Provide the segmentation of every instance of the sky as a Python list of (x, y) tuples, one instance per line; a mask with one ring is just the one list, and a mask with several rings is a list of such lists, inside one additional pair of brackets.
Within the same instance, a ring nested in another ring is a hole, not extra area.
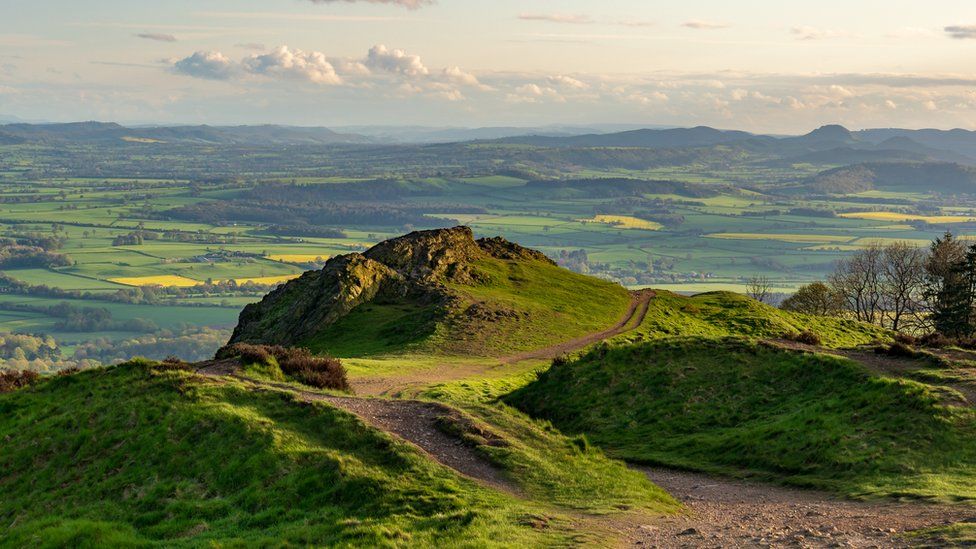
[(161, 3), (126, 0), (0, 0), (0, 118), (46, 121), (102, 120), (130, 124), (221, 124), (495, 126), (581, 125), (598, 123), (719, 127), (769, 133), (802, 133), (830, 122), (851, 127), (976, 128), (976, 5), (970, 0), (738, 0), (517, 0), (167, 0)]

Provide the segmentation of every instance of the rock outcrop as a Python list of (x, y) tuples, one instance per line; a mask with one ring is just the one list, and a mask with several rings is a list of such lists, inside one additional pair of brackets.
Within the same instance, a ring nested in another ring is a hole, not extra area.
[[(430, 308), (447, 310), (458, 299), (449, 284), (472, 284), (478, 282), (478, 273), (472, 266), (481, 258), (542, 261), (553, 264), (545, 255), (499, 238), (475, 240), (469, 227), (461, 227), (416, 232), (380, 243), (365, 252), (338, 256), (329, 260), (321, 270), (310, 272), (277, 288), (258, 303), (249, 305), (243, 310), (230, 342), (301, 345), (360, 306), (373, 302), (391, 303), (408, 302)], [(496, 312), (479, 310), (482, 316), (493, 316)]]

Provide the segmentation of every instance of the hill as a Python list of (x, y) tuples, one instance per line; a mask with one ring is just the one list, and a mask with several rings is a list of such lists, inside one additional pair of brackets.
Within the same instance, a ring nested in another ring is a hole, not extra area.
[(805, 188), (821, 193), (840, 194), (853, 193), (876, 189), (887, 189), (916, 192), (932, 192), (946, 194), (970, 194), (976, 192), (976, 168), (955, 163), (941, 162), (879, 162), (852, 165), (825, 171), (820, 173), (804, 182)]
[(273, 145), (324, 145), (342, 143), (364, 143), (370, 141), (364, 137), (351, 134), (341, 134), (325, 128), (269, 125), (255, 126), (184, 126), (128, 127), (113, 123), (88, 122), (57, 124), (16, 124), (0, 125), (0, 143), (39, 143), (43, 144), (68, 143), (90, 144), (94, 143), (109, 144), (139, 143), (146, 144), (195, 144), (246, 145), (264, 146)]
[(499, 142), (546, 147), (621, 147), (666, 148), (697, 147), (727, 144), (762, 138), (750, 133), (739, 131), (725, 131), (703, 126), (691, 128), (656, 129), (641, 129), (605, 134), (591, 134), (572, 136), (526, 136), (509, 138), (495, 141)]
[(620, 336), (616, 341), (631, 343), (671, 337), (692, 337), (713, 338), (724, 337), (765, 338), (776, 338), (807, 331), (816, 333), (826, 347), (850, 347), (890, 338), (885, 330), (875, 326), (850, 320), (802, 315), (781, 310), (764, 304), (740, 294), (729, 292), (710, 292), (688, 297), (657, 289), (641, 324), (631, 332)]
[(555, 365), (533, 382), (504, 399), (537, 418), (548, 419), (564, 432), (583, 433), (613, 456), (633, 461), (736, 475), (748, 475), (855, 496), (904, 496), (950, 500), (976, 498), (976, 475), (971, 467), (976, 451), (972, 436), (976, 427), (976, 413), (956, 391), (942, 387), (952, 375), (943, 373), (927, 359), (875, 359), (873, 353), (845, 353), (849, 358), (817, 352), (800, 352), (741, 339), (670, 338), (651, 342), (597, 349), (569, 363)]
[[(413, 405), (407, 417), (422, 409), (441, 430), (423, 436), (444, 439), (443, 445), (456, 453), (466, 453), (500, 480), (500, 488), (436, 462), (425, 450), (372, 425), (358, 410), (369, 400), (331, 396), (307, 388), (204, 373), (189, 365), (135, 361), (120, 366), (42, 380), (36, 386), (0, 395), (0, 482), (4, 495), (0, 502), (3, 546), (81, 547), (210, 546), (561, 546), (576, 538), (558, 506), (604, 512), (615, 505), (664, 512), (675, 510), (676, 502), (642, 476), (604, 458), (601, 453), (515, 416), (508, 421), (515, 427), (487, 426), (454, 409), (416, 401), (385, 401), (392, 406)], [(342, 399), (356, 403), (349, 412), (335, 403)]]
[(498, 238), (475, 240), (469, 227), (414, 232), (379, 244), (364, 252), (331, 258), (321, 270), (309, 272), (269, 293), (261, 302), (245, 307), (230, 342), (299, 345), (341, 356), (359, 356), (404, 352), (492, 356), (549, 345), (610, 327), (622, 316), (630, 301), (629, 293), (620, 286), (560, 269), (544, 255)]

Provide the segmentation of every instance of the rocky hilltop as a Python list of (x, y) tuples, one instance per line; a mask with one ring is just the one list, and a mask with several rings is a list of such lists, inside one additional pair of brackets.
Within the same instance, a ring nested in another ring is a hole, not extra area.
[[(334, 350), (337, 343), (348, 349), (351, 339), (368, 337), (375, 346), (376, 338), (405, 343), (419, 343), (441, 334), (446, 348), (464, 340), (478, 340), (480, 335), (503, 336), (518, 325), (528, 325), (560, 313), (558, 303), (545, 310), (530, 299), (533, 288), (543, 289), (547, 279), (584, 278), (559, 268), (543, 254), (500, 238), (475, 239), (470, 228), (462, 227), (415, 232), (377, 244), (365, 252), (332, 257), (321, 270), (308, 272), (271, 292), (260, 302), (244, 308), (230, 343), (240, 342), (307, 346), (323, 350)], [(596, 284), (601, 291), (611, 293), (611, 304), (620, 302), (621, 289), (587, 278), (585, 290)], [(485, 323), (495, 324), (489, 330)]]

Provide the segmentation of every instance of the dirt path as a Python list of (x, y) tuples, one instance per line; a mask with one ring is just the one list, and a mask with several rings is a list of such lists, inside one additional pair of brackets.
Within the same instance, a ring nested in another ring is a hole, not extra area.
[(960, 505), (954, 506), (932, 505), (922, 503), (866, 502), (843, 500), (824, 493), (658, 468), (635, 467), (686, 505), (689, 514), (667, 518), (647, 524), (632, 524), (626, 534), (631, 545), (662, 548), (687, 547), (903, 547), (912, 545), (902, 534), (909, 531), (968, 520), (976, 516), (976, 509)]
[[(324, 402), (356, 415), (366, 423), (413, 445), (434, 460), (477, 482), (495, 489), (517, 496), (520, 490), (501, 471), (460, 438), (438, 427), (438, 423), (447, 419), (456, 423), (461, 416), (459, 412), (447, 406), (435, 403), (403, 399), (368, 398), (335, 396), (298, 389), (292, 385), (256, 380), (235, 374), (234, 360), (202, 362), (196, 372), (213, 377), (231, 376), (258, 389), (288, 392), (307, 402)], [(483, 432), (479, 434), (491, 441), (493, 435)]]
[(395, 377), (385, 376), (366, 377), (350, 380), (351, 384), (356, 394), (365, 395), (399, 396), (409, 396), (417, 394), (425, 387), (433, 384), (459, 380), (486, 374), (497, 368), (530, 360), (550, 360), (558, 356), (568, 354), (635, 328), (642, 323), (647, 313), (651, 300), (656, 294), (651, 290), (640, 290), (632, 293), (633, 297), (628, 309), (621, 319), (613, 326), (605, 330), (543, 348), (524, 352), (497, 359), (497, 362), (489, 365), (466, 365), (444, 364), (432, 368), (409, 372), (404, 375)]
[(654, 290), (640, 290), (632, 293), (633, 297), (627, 312), (620, 321), (609, 329), (544, 348), (524, 352), (499, 359), (501, 364), (511, 364), (529, 360), (550, 360), (558, 356), (570, 353), (623, 333), (640, 325), (646, 316), (651, 299), (655, 296)]
[[(837, 349), (827, 348), (780, 339), (773, 339), (764, 341), (769, 345), (779, 348), (809, 353), (830, 354), (847, 358), (862, 364), (875, 373), (900, 377), (909, 377), (912, 373), (922, 369), (926, 366), (917, 359), (905, 357), (896, 357), (876, 353), (872, 350), (854, 349)], [(948, 397), (946, 404), (968, 406), (976, 406), (976, 383), (966, 382), (956, 382), (949, 380), (939, 380), (930, 383), (951, 388), (963, 395), (965, 402), (959, 402), (957, 397)], [(956, 351), (944, 352), (934, 351), (950, 360), (961, 360), (955, 356), (961, 352)], [(974, 373), (972, 368), (959, 368), (958, 371)], [(966, 360), (972, 360), (972, 356), (967, 353)]]

